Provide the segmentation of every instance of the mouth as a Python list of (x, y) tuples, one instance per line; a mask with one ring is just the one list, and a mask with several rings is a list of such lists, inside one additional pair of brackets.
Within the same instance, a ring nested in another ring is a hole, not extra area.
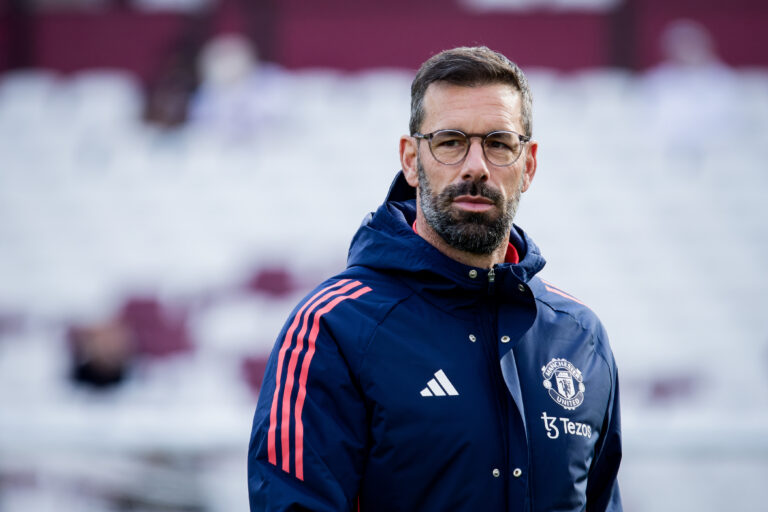
[(494, 207), (494, 202), (490, 199), (486, 197), (473, 195), (462, 195), (453, 199), (453, 204), (462, 209), (467, 211), (478, 212), (484, 212), (489, 210)]

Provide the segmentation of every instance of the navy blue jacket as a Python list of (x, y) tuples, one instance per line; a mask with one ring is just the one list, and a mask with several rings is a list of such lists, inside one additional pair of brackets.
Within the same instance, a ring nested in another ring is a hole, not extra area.
[(415, 208), (414, 191), (399, 173), (385, 203), (362, 224), (351, 244), (347, 269), (314, 289), (293, 311), (278, 338), (268, 364), (254, 420), (247, 464), (251, 511), (543, 511), (621, 511), (616, 477), (621, 457), (618, 384), (616, 368), (604, 329), (593, 312), (572, 296), (534, 276), (546, 263), (531, 240), (516, 226), (509, 239), (521, 256), (520, 264), (498, 264), (491, 270), (466, 266), (443, 255), (414, 232)]

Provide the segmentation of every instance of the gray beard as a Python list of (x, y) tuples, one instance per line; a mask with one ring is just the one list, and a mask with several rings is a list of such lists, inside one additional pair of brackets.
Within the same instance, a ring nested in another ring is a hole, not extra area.
[[(522, 178), (515, 194), (504, 204), (501, 194), (488, 186), (483, 182), (465, 182), (448, 186), (437, 196), (433, 191), (421, 162), (417, 160), (419, 192), (419, 203), (426, 221), (439, 236), (450, 246), (458, 250), (479, 255), (488, 255), (494, 252), (498, 247), (507, 242), (522, 191)], [(484, 212), (452, 211), (452, 202), (454, 198), (463, 195), (481, 196), (490, 199), (501, 212), (500, 216)]]

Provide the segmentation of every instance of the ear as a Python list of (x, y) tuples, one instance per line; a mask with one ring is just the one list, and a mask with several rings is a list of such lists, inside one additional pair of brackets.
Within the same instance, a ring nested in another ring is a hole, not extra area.
[(399, 153), (401, 165), (406, 180), (412, 187), (417, 188), (418, 184), (418, 172), (417, 168), (418, 148), (418, 140), (413, 137), (403, 135), (400, 139), (399, 146)]
[(538, 141), (533, 140), (528, 143), (528, 150), (525, 155), (525, 167), (523, 170), (523, 185), (522, 190), (523, 192), (527, 191), (530, 186), (537, 169), (537, 159)]

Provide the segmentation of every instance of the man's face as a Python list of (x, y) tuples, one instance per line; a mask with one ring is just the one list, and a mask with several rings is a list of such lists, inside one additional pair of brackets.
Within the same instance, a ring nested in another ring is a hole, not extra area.
[[(406, 178), (411, 185), (417, 187), (418, 212), (432, 229), (447, 243), (456, 249), (474, 254), (490, 254), (501, 245), (506, 245), (521, 193), (527, 189), (535, 172), (537, 147), (535, 142), (526, 144), (519, 159), (509, 167), (495, 166), (484, 158), (480, 138), (472, 138), (470, 150), (463, 162), (455, 165), (446, 165), (436, 161), (429, 150), (428, 141), (405, 137), (401, 141), (401, 158)], [(470, 87), (457, 86), (441, 83), (433, 83), (428, 88), (424, 98), (425, 116), (420, 132), (427, 133), (443, 129), (456, 129), (468, 133), (483, 134), (498, 130), (508, 130), (523, 134), (519, 93), (509, 85), (498, 84)]]

